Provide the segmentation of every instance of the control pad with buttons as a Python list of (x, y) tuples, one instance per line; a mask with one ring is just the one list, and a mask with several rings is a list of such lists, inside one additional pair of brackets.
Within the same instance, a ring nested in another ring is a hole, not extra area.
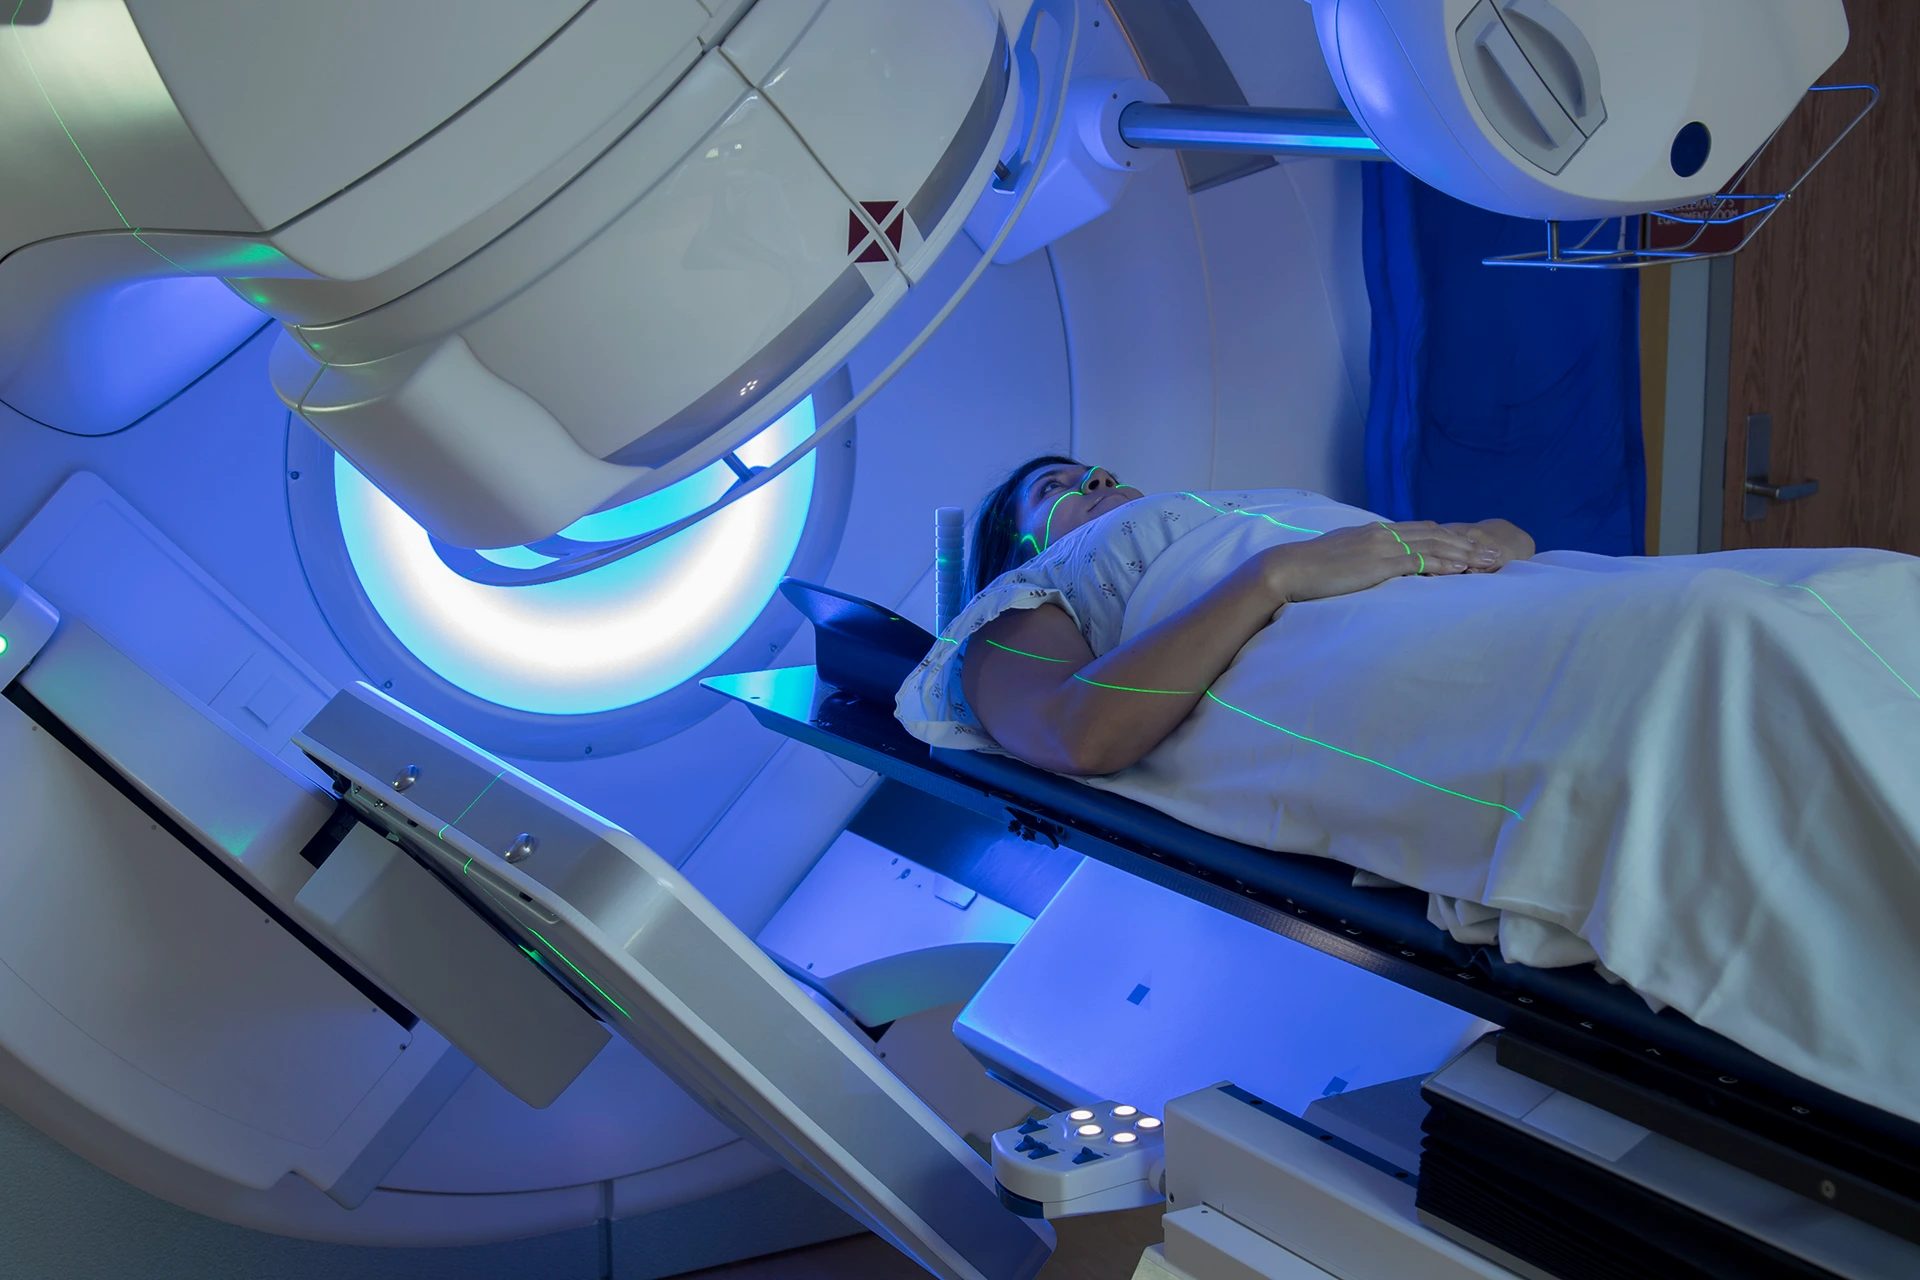
[(1015, 1212), (1030, 1217), (1058, 1218), (1149, 1205), (1164, 1198), (1164, 1132), (1161, 1120), (1131, 1105), (1104, 1102), (1053, 1114), (995, 1134), (992, 1139), (992, 1161), (1002, 1201)]

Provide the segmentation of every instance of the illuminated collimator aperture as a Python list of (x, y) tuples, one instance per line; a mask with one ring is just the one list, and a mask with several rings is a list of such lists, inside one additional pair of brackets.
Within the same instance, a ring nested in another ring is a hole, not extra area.
[(1094, 1116), (1094, 1111), (1087, 1109), (1076, 1109), (1068, 1113), (1068, 1118), (1073, 1121), (1079, 1122), (1092, 1120)]
[(1113, 1135), (1111, 1140), (1114, 1144), (1123, 1145), (1132, 1144), (1138, 1140), (1138, 1135), (1131, 1132), (1121, 1132)]
[(1138, 1114), (1138, 1108), (1128, 1105), (1115, 1106), (1111, 1114), (1117, 1118), (1129, 1118)]
[[(770, 484), (672, 538), (591, 572), (552, 583), (520, 587), (488, 586), (462, 578), (441, 561), (422, 528), (342, 458), (336, 460), (335, 484), (341, 530), (353, 569), (376, 612), (402, 645), (442, 677), (479, 698), (505, 707), (551, 715), (591, 714), (629, 706), (670, 690), (693, 677), (723, 654), (766, 608), (799, 545), (813, 495), (815, 460), (810, 454)], [(687, 479), (627, 505), (585, 517), (562, 533), (583, 541), (600, 541), (648, 531), (701, 508), (725, 492), (735, 477), (721, 462)], [(813, 403), (808, 398), (736, 452), (751, 467), (771, 464), (815, 430)], [(486, 553), (499, 563), (537, 565), (548, 559), (526, 547)]]
[(1142, 1117), (1136, 1122), (1135, 1127), (1142, 1130), (1150, 1130), (1159, 1128), (1162, 1122), (1158, 1119), (1153, 1117)]
[(1078, 1126), (1076, 1133), (1082, 1137), (1090, 1137), (1097, 1136), (1103, 1132), (1102, 1127), (1095, 1123), (1089, 1123)]

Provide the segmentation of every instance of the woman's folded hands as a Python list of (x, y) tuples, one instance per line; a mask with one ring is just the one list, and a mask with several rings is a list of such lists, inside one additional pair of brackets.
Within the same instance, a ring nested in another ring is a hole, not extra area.
[(1340, 529), (1309, 540), (1273, 547), (1260, 554), (1271, 586), (1283, 602), (1297, 602), (1344, 595), (1368, 589), (1394, 577), (1418, 575), (1441, 576), (1474, 572), (1494, 572), (1511, 561), (1532, 556), (1534, 543), (1522, 530), (1502, 519), (1469, 524), (1442, 525), (1426, 521), (1369, 524)]

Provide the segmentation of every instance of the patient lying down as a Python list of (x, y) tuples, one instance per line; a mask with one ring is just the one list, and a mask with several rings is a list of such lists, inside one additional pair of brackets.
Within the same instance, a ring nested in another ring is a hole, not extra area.
[(975, 525), (969, 576), (978, 594), (899, 693), (897, 713), (910, 732), (937, 745), (1001, 751), (1151, 805), (1193, 826), (1264, 848), (1323, 855), (1429, 892), (1432, 918), (1466, 942), (1498, 942), (1509, 960), (1547, 966), (1598, 961), (1635, 988), (1804, 1076), (1907, 1117), (1920, 1120), (1920, 1020), (1902, 1015), (1920, 978), (1920, 802), (1920, 561), (1876, 550), (1755, 551), (1650, 559), (1544, 552), (1512, 524), (1398, 524), (1304, 491), (1146, 495), (1066, 458), (1044, 458), (1024, 466), (984, 504)]

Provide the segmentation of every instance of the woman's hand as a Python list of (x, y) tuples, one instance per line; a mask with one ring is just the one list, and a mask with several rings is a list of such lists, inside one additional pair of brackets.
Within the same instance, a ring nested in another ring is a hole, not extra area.
[(1262, 566), (1283, 604), (1361, 592), (1392, 578), (1417, 574), (1444, 575), (1464, 573), (1482, 564), (1499, 567), (1483, 554), (1489, 548), (1459, 526), (1442, 526), (1428, 521), (1391, 524), (1377, 523), (1336, 530), (1310, 540), (1274, 547), (1262, 553)]
[(1455, 524), (1446, 527), (1465, 534), (1477, 544), (1478, 550), (1469, 568), (1473, 572), (1495, 572), (1509, 562), (1530, 559), (1535, 552), (1535, 541), (1525, 532), (1505, 519), (1494, 519), (1470, 524)]

